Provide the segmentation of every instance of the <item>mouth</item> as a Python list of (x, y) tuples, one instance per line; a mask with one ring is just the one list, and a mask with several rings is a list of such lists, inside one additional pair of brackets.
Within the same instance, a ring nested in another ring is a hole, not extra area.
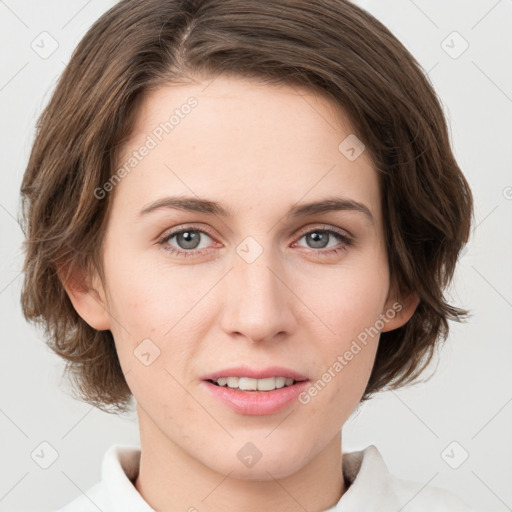
[(221, 369), (201, 377), (204, 390), (222, 404), (239, 414), (259, 416), (277, 413), (293, 406), (298, 397), (309, 385), (309, 380), (306, 375), (288, 367), (275, 365), (262, 368), (253, 367), (248, 364)]
[(204, 379), (217, 387), (225, 388), (252, 393), (259, 392), (269, 392), (284, 388), (287, 388), (295, 385), (298, 383), (307, 381), (307, 379), (297, 379), (282, 377), (272, 377), (260, 379), (257, 379), (245, 377), (221, 377), (217, 379)]
[(223, 404), (239, 414), (258, 416), (276, 414), (292, 406), (297, 401), (300, 394), (304, 392), (309, 385), (309, 379), (302, 380), (282, 377), (275, 377), (257, 379), (244, 377), (219, 377), (202, 379), (202, 383), (206, 392)]
[(258, 368), (247, 365), (241, 365), (234, 367), (224, 368), (202, 376), (201, 380), (210, 382), (221, 387), (240, 388), (244, 390), (260, 390), (264, 391), (296, 384), (296, 383), (309, 380), (305, 374), (283, 366), (271, 366), (264, 368)]

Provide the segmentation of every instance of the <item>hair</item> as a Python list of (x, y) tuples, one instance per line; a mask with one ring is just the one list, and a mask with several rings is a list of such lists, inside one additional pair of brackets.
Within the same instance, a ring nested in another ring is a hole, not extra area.
[(469, 313), (446, 302), (443, 292), (452, 279), (459, 253), (468, 239), (473, 215), (472, 193), (453, 155), (441, 104), (428, 78), (412, 55), (385, 26), (363, 9), (346, 0), (122, 0), (105, 13), (90, 28), (76, 48), (36, 126), (36, 135), (21, 186), (22, 225), (25, 235), (24, 281), (20, 300), (25, 318), (43, 326), (47, 345), (64, 360), (78, 398), (107, 412), (126, 412), (132, 396), (119, 363), (111, 330), (94, 330), (76, 312), (63, 286), (62, 268), (70, 274), (86, 275), (95, 269), (103, 280), (102, 249), (113, 193), (99, 201), (94, 192), (114, 175), (120, 152), (133, 127), (138, 108), (146, 92), (165, 85), (190, 83), (193, 77), (227, 76), (252, 79), (266, 84), (300, 86), (333, 101), (350, 121), (355, 134), (364, 144), (378, 173), (391, 288), (403, 294), (413, 290), (421, 300), (411, 318), (401, 327), (381, 334), (375, 362), (361, 402), (380, 390), (395, 389), (413, 382), (428, 365), (437, 346), (447, 338), (450, 320), (461, 321)]

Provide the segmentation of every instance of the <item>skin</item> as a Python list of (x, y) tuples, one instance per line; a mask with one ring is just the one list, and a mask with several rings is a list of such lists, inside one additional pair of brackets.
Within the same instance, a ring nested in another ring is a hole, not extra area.
[[(95, 329), (112, 331), (123, 372), (137, 402), (142, 454), (136, 488), (155, 510), (246, 511), (321, 511), (336, 504), (346, 490), (342, 474), (342, 426), (360, 401), (372, 370), (379, 339), (376, 335), (307, 405), (295, 402), (287, 409), (271, 415), (253, 416), (236, 413), (203, 390), (200, 378), (209, 372), (244, 363), (257, 367), (280, 365), (302, 372), (314, 383), (351, 345), (352, 341), (398, 301), (403, 308), (381, 330), (392, 330), (407, 322), (418, 303), (416, 295), (398, 297), (391, 295), (377, 175), (367, 151), (351, 162), (337, 147), (353, 131), (344, 115), (329, 100), (291, 86), (271, 86), (236, 78), (220, 77), (185, 85), (163, 87), (147, 95), (120, 161), (125, 162), (161, 121), (193, 95), (199, 103), (116, 187), (103, 249), (105, 284), (95, 275), (65, 285), (78, 314)], [(162, 208), (140, 217), (139, 212), (151, 202), (170, 195), (197, 196), (217, 201), (234, 211), (233, 218)], [(285, 215), (291, 206), (330, 197), (333, 193), (366, 204), (373, 217), (373, 223), (359, 211), (332, 211), (290, 220)], [(195, 233), (201, 240), (196, 250), (176, 236), (165, 245), (190, 253), (186, 257), (172, 254), (158, 244), (159, 237), (189, 225), (212, 233)], [(161, 352), (148, 367), (134, 356), (134, 349), (147, 337)], [(237, 254), (237, 247), (250, 235), (263, 250), (251, 264)], [(250, 469), (240, 462), (236, 453), (251, 441), (263, 455)], [(320, 229), (330, 226), (353, 238), (351, 246)], [(328, 239), (323, 246), (306, 234), (319, 231)], [(345, 247), (339, 253), (320, 255), (335, 247)]]

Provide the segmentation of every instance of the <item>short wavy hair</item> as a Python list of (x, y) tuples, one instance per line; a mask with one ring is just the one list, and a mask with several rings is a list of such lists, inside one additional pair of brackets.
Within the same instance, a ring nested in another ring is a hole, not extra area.
[(66, 369), (78, 398), (107, 412), (127, 412), (132, 396), (119, 363), (111, 331), (95, 331), (77, 314), (64, 288), (60, 270), (87, 272), (95, 269), (103, 280), (102, 245), (113, 194), (98, 201), (94, 191), (114, 176), (120, 150), (130, 134), (144, 92), (168, 84), (187, 84), (193, 76), (214, 77), (218, 75), (255, 79), (263, 83), (297, 85), (333, 101), (348, 118), (356, 135), (364, 144), (378, 173), (391, 287), (402, 294), (415, 291), (420, 301), (411, 319), (401, 327), (381, 334), (373, 369), (361, 402), (380, 390), (397, 388), (413, 382), (429, 364), (436, 347), (448, 337), (449, 320), (460, 321), (469, 313), (446, 302), (444, 292), (453, 276), (459, 253), (468, 239), (473, 215), (472, 193), (453, 155), (441, 103), (427, 76), (412, 55), (385, 26), (363, 9), (346, 0), (122, 0), (105, 13), (90, 28), (76, 48), (36, 126), (37, 131), (21, 186), (22, 224), (25, 235), (24, 283), (20, 300), (25, 318), (43, 326), (48, 346), (66, 361)]

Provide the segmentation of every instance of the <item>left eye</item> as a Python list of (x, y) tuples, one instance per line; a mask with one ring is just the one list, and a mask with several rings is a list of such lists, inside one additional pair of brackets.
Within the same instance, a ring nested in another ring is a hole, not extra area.
[(340, 240), (346, 244), (350, 243), (349, 238), (333, 230), (327, 229), (317, 229), (308, 232), (302, 235), (300, 239), (304, 238), (314, 245), (310, 248), (322, 249), (327, 248), (328, 241), (334, 237)]

